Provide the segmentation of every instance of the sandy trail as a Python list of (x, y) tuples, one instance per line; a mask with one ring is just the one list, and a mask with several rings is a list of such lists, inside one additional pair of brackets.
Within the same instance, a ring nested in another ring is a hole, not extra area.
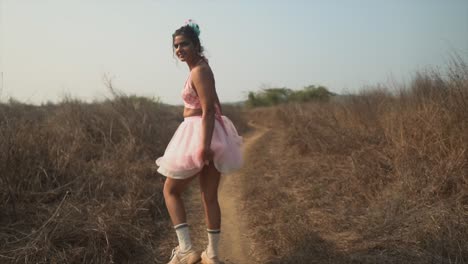
[[(242, 187), (248, 178), (248, 175), (239, 172), (231, 175), (228, 175), (222, 180), (219, 192), (219, 196), (222, 215), (222, 225), (223, 229), (221, 234), (220, 253), (226, 264), (230, 263), (235, 264), (253, 263), (248, 258), (251, 243), (247, 235), (246, 215), (242, 213)], [(243, 150), (244, 156), (249, 150), (252, 144), (266, 132), (266, 129), (250, 124), (251, 126), (255, 127), (255, 131), (251, 134), (244, 138)]]
[[(252, 244), (247, 234), (246, 216), (242, 211), (242, 194), (243, 196), (242, 186), (249, 177), (240, 171), (229, 175), (222, 176), (219, 191), (219, 198), (222, 215), (222, 222), (220, 246), (220, 256), (225, 264), (243, 264), (254, 263), (248, 258)], [(187, 202), (187, 213), (190, 224), (193, 228), (191, 230), (194, 244), (205, 246), (207, 242), (206, 228), (204, 220), (204, 212), (200, 200), (199, 184), (192, 184), (190, 193), (190, 197)], [(268, 129), (261, 127), (251, 124), (249, 124), (255, 128), (253, 132), (244, 137), (243, 148), (244, 157), (254, 142), (262, 136)]]

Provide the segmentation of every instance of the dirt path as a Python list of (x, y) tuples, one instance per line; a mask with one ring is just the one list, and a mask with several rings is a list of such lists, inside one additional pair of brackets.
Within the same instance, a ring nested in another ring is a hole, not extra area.
[[(223, 229), (221, 234), (220, 253), (225, 261), (226, 264), (237, 264), (252, 263), (248, 258), (251, 243), (247, 235), (247, 229), (245, 216), (242, 212), (242, 187), (248, 176), (243, 174), (242, 171), (231, 175), (226, 175), (226, 176), (221, 183), (220, 192), (220, 204), (222, 213)], [(249, 150), (252, 144), (268, 130), (252, 125), (256, 129), (253, 133), (244, 138), (243, 151), (245, 155)]]
[[(220, 246), (220, 256), (225, 264), (241, 264), (254, 263), (248, 257), (252, 244), (247, 235), (246, 221), (246, 217), (242, 212), (242, 186), (249, 175), (244, 175), (241, 171), (232, 174), (223, 176), (220, 184), (219, 195), (220, 204), (222, 215), (222, 226)], [(198, 184), (192, 184), (187, 210), (188, 217), (190, 224), (193, 228), (192, 235), (194, 244), (205, 246), (207, 242), (205, 225), (202, 206), (200, 200)], [(250, 124), (256, 129), (248, 135), (244, 137), (243, 149), (244, 155), (248, 152), (253, 143), (264, 134), (268, 129)]]

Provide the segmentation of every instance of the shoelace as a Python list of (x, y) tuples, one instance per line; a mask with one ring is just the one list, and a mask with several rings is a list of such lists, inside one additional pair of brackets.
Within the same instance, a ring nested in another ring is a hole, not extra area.
[(175, 247), (172, 251), (170, 259), (171, 261), (176, 254), (177, 256), (178, 248), (178, 247)]

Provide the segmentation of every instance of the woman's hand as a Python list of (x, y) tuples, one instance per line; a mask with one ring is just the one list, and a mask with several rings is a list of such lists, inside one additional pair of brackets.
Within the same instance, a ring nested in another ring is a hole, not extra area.
[(209, 163), (212, 159), (213, 161), (214, 154), (213, 150), (212, 150), (208, 147), (203, 147), (200, 152), (200, 157), (203, 162), (205, 165), (209, 165)]

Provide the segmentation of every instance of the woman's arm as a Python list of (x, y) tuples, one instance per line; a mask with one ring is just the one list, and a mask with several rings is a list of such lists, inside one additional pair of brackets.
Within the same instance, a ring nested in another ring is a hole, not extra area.
[(202, 158), (204, 162), (208, 161), (212, 159), (213, 154), (210, 148), (213, 133), (215, 118), (215, 103), (217, 103), (217, 98), (215, 90), (213, 73), (209, 67), (196, 67), (192, 73), (192, 81), (197, 93), (200, 100), (202, 111)]

